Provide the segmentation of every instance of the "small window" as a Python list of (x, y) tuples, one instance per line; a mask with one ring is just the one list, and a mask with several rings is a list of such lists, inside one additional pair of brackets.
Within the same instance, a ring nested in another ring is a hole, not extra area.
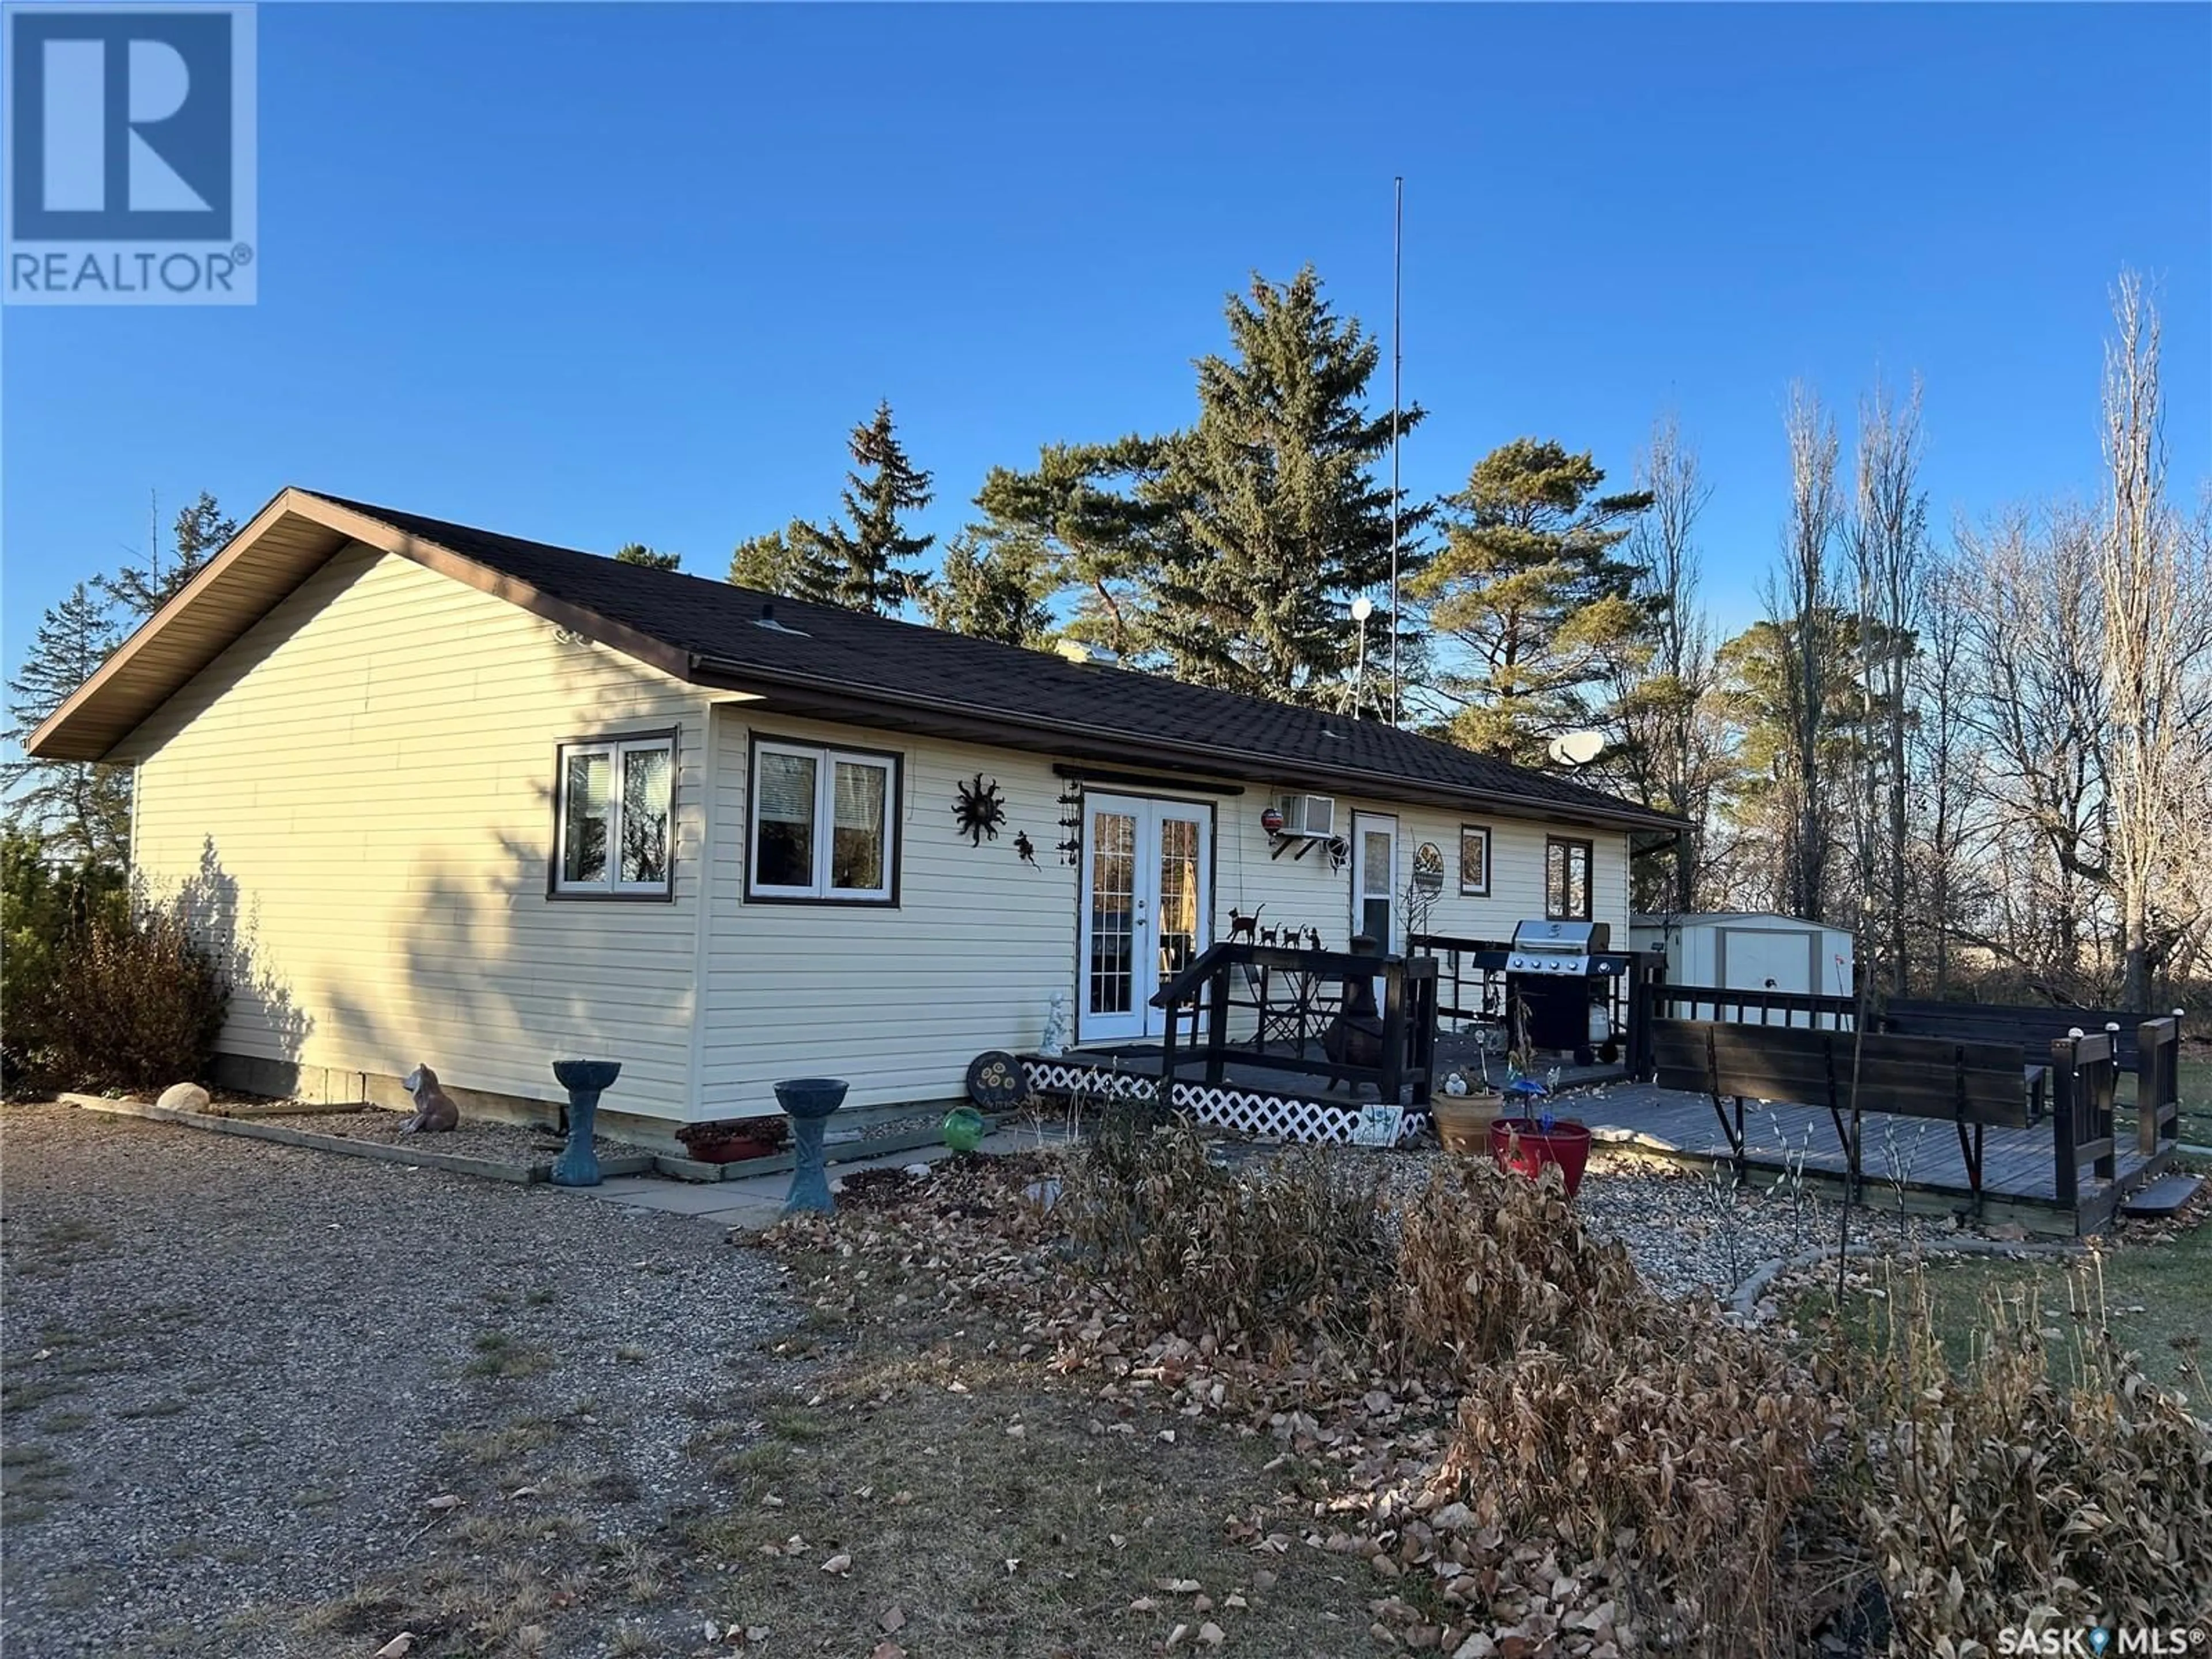
[(1547, 919), (1583, 921), (1592, 920), (1592, 875), (1593, 844), (1589, 841), (1549, 836), (1547, 842), (1546, 896)]
[(551, 891), (560, 896), (668, 897), (672, 894), (672, 795), (676, 733), (660, 733), (562, 744), (557, 757), (556, 848)]
[(890, 903), (894, 899), (897, 762), (894, 757), (762, 740), (755, 743), (752, 773), (752, 836), (747, 890), (748, 898)]
[(1461, 830), (1458, 890), (1462, 896), (1487, 896), (1490, 890), (1491, 830), (1486, 827), (1463, 824)]

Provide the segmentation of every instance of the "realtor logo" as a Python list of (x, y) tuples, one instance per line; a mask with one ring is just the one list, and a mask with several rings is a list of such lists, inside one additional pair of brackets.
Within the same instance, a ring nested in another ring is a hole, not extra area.
[(5, 300), (10, 303), (83, 304), (252, 303), (255, 297), (254, 13), (252, 5), (22, 5), (6, 8)]

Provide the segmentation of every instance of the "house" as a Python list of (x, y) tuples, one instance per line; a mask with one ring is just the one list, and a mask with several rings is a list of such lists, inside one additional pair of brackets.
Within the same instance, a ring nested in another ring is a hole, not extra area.
[(1126, 1042), (1158, 1030), (1155, 987), (1244, 915), (1342, 947), (1362, 929), (1402, 949), (1409, 898), (1434, 892), (1430, 931), (1501, 939), (1524, 916), (1589, 916), (1627, 933), (1629, 836), (1674, 822), (1566, 780), (1525, 771), (1391, 727), (850, 613), (290, 488), (272, 501), (32, 737), (34, 755), (133, 766), (132, 860), (154, 890), (180, 891), (234, 968), (219, 1077), (235, 1086), (313, 1099), (397, 1098), (395, 1080), (423, 1059), (478, 1103), (557, 1101), (550, 1060), (582, 1051), (623, 1061), (606, 1112), (671, 1123), (764, 1109), (775, 1079), (827, 1073), (850, 1079), (855, 1105), (955, 1097), (976, 1054), (1036, 1045), (1056, 992), (1071, 1000), (1079, 1043)]

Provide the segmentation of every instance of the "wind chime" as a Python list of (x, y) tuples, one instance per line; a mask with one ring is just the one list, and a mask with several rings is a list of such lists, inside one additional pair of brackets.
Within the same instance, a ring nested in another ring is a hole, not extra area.
[(1071, 867), (1079, 864), (1081, 851), (1082, 802), (1083, 795), (1081, 783), (1072, 779), (1056, 799), (1063, 811), (1057, 823), (1069, 833), (1066, 838), (1057, 843), (1056, 849), (1063, 864)]

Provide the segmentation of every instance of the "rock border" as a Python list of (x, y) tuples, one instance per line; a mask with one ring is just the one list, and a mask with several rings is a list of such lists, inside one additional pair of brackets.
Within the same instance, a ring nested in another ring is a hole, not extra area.
[[(1784, 1273), (1836, 1259), (1837, 1247), (1824, 1244), (1762, 1262), (1730, 1294), (1727, 1310), (1745, 1322), (1755, 1322), (1754, 1309), (1770, 1287)], [(1924, 1256), (1970, 1255), (2011, 1257), (2084, 1256), (2089, 1252), (2086, 1243), (2044, 1241), (2001, 1241), (1963, 1237), (1928, 1246), (1921, 1252)], [(1862, 1243), (1850, 1245), (1845, 1254), (1850, 1259), (1877, 1260), (1896, 1254)]]
[[(253, 1117), (231, 1117), (163, 1108), (156, 1104), (64, 1091), (55, 1097), (64, 1103), (84, 1109), (183, 1125), (189, 1128), (342, 1155), (524, 1184), (550, 1182), (553, 1162), (550, 1158), (522, 1163), (440, 1152), (301, 1130)], [(652, 1173), (658, 1159), (651, 1153), (599, 1157), (602, 1177)], [(318, 1114), (346, 1109), (342, 1106), (313, 1108)]]

